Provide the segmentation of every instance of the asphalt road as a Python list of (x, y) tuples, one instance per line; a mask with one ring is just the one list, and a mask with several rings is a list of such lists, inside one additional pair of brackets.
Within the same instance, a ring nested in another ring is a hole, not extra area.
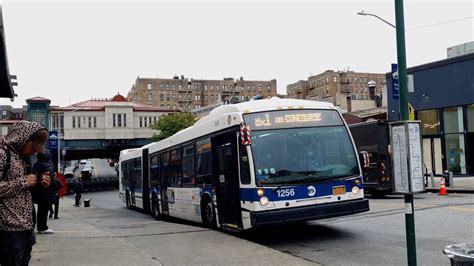
[[(110, 166), (106, 159), (88, 159), (93, 161), (94, 169), (93, 168), (92, 178), (112, 178), (117, 177), (117, 172), (116, 174), (115, 168)], [(76, 170), (74, 174), (74, 178), (78, 178), (80, 175), (82, 169), (84, 168), (85, 164), (79, 164), (79, 166)]]
[[(352, 216), (335, 218), (294, 225), (281, 226), (249, 232), (233, 236), (249, 240), (254, 242), (312, 262), (328, 265), (407, 265), (406, 252), (404, 207), (403, 196), (392, 195), (384, 199), (370, 199), (371, 212)], [(449, 265), (449, 261), (446, 256), (442, 254), (442, 249), (449, 244), (474, 242), (474, 194), (453, 194), (443, 197), (434, 194), (427, 193), (415, 195), (415, 217), (418, 265)], [(118, 198), (118, 191), (109, 191), (83, 194), (83, 198), (91, 198), (95, 206), (119, 214), (123, 214), (152, 222), (152, 217), (137, 211), (131, 211), (125, 208)], [(177, 223), (190, 224), (178, 220)]]

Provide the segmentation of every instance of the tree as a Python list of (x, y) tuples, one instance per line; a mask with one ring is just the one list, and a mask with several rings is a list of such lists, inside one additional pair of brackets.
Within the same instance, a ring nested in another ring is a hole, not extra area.
[(171, 114), (166, 114), (161, 116), (158, 122), (150, 126), (153, 129), (160, 130), (160, 134), (155, 134), (151, 137), (153, 141), (158, 141), (166, 138), (170, 136), (183, 129), (193, 125), (195, 121), (194, 116), (190, 113), (175, 113)]

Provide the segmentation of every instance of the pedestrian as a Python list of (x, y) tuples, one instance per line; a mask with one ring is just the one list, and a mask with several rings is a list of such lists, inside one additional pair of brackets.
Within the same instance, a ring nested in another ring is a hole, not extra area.
[(33, 202), (38, 205), (37, 216), (36, 214), (37, 222), (37, 228), (38, 234), (51, 234), (55, 232), (47, 226), (48, 213), (54, 197), (62, 186), (60, 182), (55, 178), (53, 170), (51, 164), (51, 157), (50, 152), (46, 150), (44, 153), (37, 153), (37, 162), (33, 166), (33, 173), (36, 173), (37, 178), (41, 178), (44, 173), (48, 173), (51, 177), (51, 181), (50, 185), (46, 188), (37, 183), (32, 189)]
[[(67, 181), (65, 177), (61, 173), (57, 172), (55, 177), (55, 181), (58, 182), (58, 187), (60, 187), (60, 188), (54, 196), (52, 204), (50, 206), (50, 214), (49, 219), (50, 217), (51, 219), (54, 214), (54, 219), (58, 219), (59, 203), (59, 199), (64, 197), (65, 194), (67, 190)], [(53, 204), (54, 206), (54, 211), (53, 208)]]
[(38, 152), (44, 153), (44, 145), (48, 136), (47, 130), (39, 123), (28, 121), (19, 121), (8, 128), (8, 134), (1, 140), (0, 147), (0, 265), (28, 265), (30, 260), (32, 247), (36, 242), (34, 232), (33, 212), (34, 212), (32, 197), (30, 190), (36, 183), (41, 183), (44, 187), (48, 187), (51, 181), (50, 176), (46, 173), (42, 175), (40, 181), (27, 167), (27, 162), (30, 156)]
[(81, 179), (79, 178), (76, 183), (74, 187), (75, 198), (75, 202), (74, 206), (76, 207), (80, 207), (81, 194), (83, 189), (83, 187)]

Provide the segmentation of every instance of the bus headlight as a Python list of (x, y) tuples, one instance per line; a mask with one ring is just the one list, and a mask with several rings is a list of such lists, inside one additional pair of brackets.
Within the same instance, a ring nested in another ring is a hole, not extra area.
[(355, 186), (352, 188), (352, 194), (357, 195), (358, 195), (360, 191), (359, 187)]
[(259, 197), (263, 197), (265, 193), (264, 190), (265, 189), (259, 189), (258, 188), (257, 193)]
[(267, 206), (269, 203), (269, 199), (265, 196), (264, 196), (260, 198), (260, 204), (263, 206)]

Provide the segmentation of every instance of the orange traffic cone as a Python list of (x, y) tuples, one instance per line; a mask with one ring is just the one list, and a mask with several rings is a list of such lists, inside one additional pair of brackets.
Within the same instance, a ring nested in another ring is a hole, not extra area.
[(445, 184), (445, 178), (443, 177), (441, 177), (440, 182), (440, 190), (438, 195), (443, 195), (441, 196), (448, 195)]

